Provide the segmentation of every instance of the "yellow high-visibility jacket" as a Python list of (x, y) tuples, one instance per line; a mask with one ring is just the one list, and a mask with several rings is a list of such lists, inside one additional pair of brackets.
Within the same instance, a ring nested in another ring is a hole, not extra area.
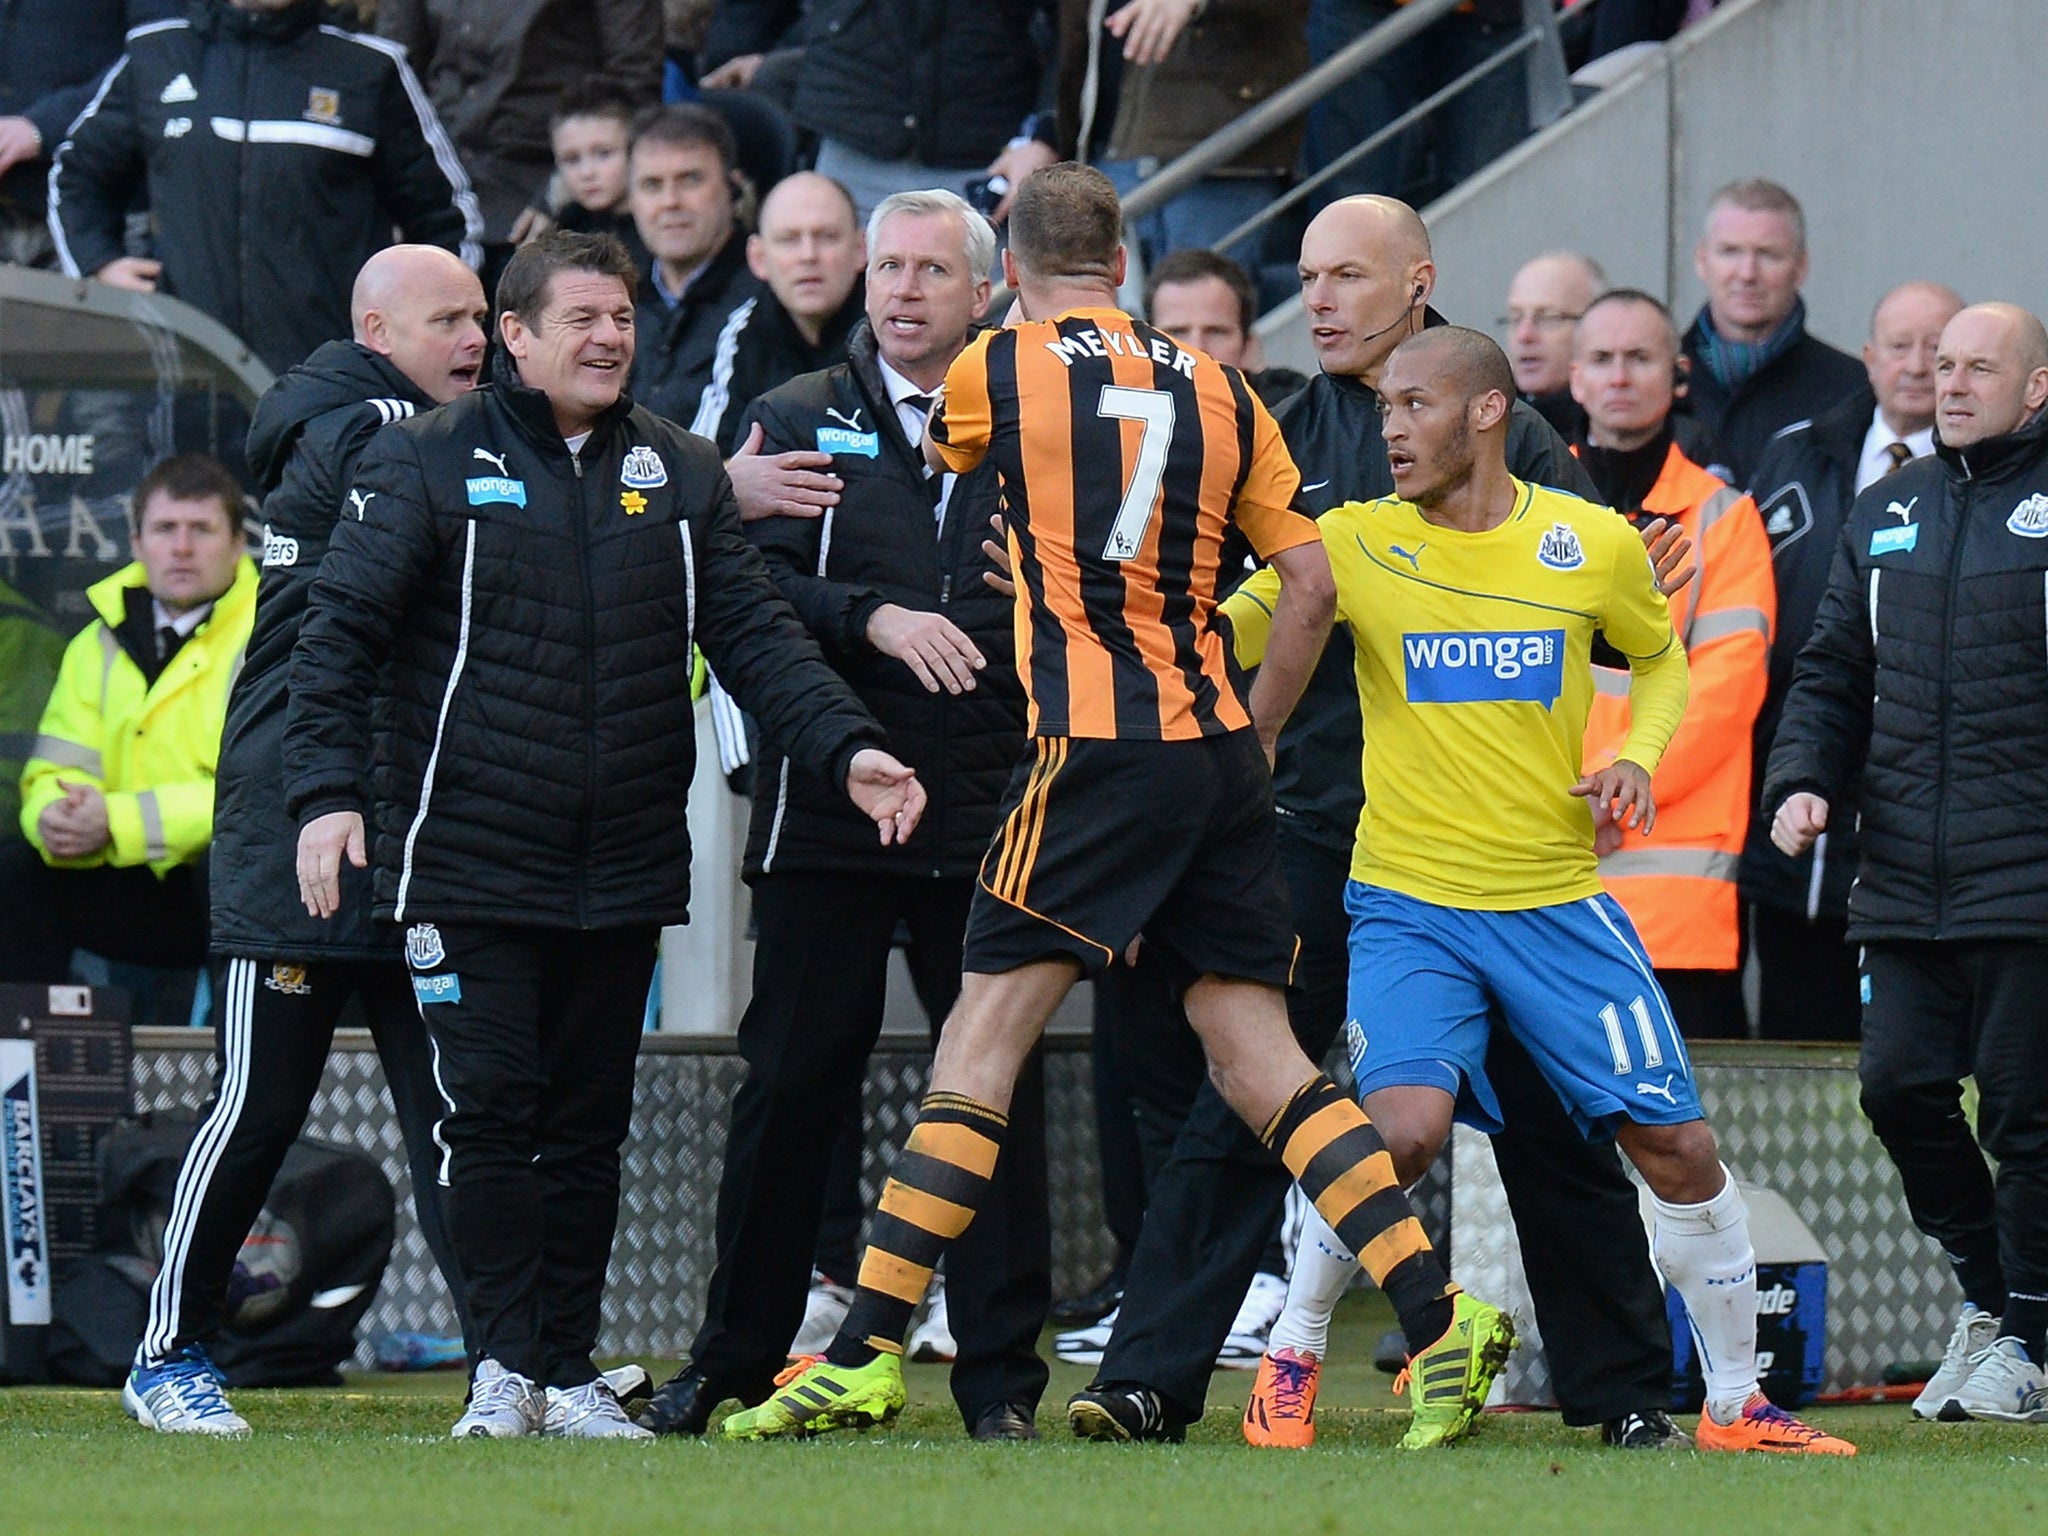
[[(228, 696), (252, 628), (258, 579), (254, 563), (245, 556), (239, 563), (235, 582), (151, 687), (121, 645), (115, 629), (124, 619), (124, 590), (145, 585), (144, 567), (137, 562), (95, 584), (87, 594), (100, 617), (71, 641), (21, 778), (21, 828), (49, 863), (59, 867), (148, 865), (160, 875), (196, 857), (211, 839), (216, 768)], [(43, 846), (37, 823), (45, 807), (64, 797), (65, 783), (95, 786), (106, 796), (111, 843), (94, 856), (72, 860), (52, 858)]]

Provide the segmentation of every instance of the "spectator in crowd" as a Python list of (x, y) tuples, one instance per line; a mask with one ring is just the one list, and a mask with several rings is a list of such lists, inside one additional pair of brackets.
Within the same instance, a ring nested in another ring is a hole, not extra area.
[(1309, 383), (1305, 376), (1288, 367), (1264, 367), (1262, 347), (1252, 328), (1257, 316), (1257, 293), (1249, 272), (1228, 257), (1203, 248), (1172, 251), (1146, 271), (1145, 310), (1150, 321), (1185, 346), (1192, 346), (1245, 373), (1248, 382), (1269, 408), (1275, 408)]
[(1502, 328), (1518, 391), (1568, 443), (1583, 437), (1586, 419), (1570, 387), (1576, 323), (1592, 301), (1609, 287), (1604, 272), (1591, 257), (1562, 250), (1539, 255), (1519, 267), (1508, 290)]
[(0, 261), (47, 266), (54, 254), (47, 217), (46, 192), (49, 155), (90, 100), (99, 77), (122, 53), (125, 30), (179, 13), (179, 0), (21, 0), (0, 10)]
[(655, 106), (661, 99), (663, 17), (659, 0), (543, 0), (514, 6), (485, 0), (378, 0), (377, 34), (405, 47), (470, 174), (483, 215), (484, 286), (490, 294), (513, 248), (549, 227), (547, 187), (554, 168), (550, 123), (557, 103), (567, 89), (611, 98), (630, 111)]
[[(755, 1404), (768, 1396), (800, 1318), (828, 1184), (828, 1128), (859, 1118), (864, 1065), (882, 1024), (887, 965), (898, 923), (908, 926), (910, 968), (935, 1035), (959, 991), (965, 919), (977, 869), (995, 831), (1010, 770), (1025, 748), (1023, 689), (1014, 667), (1011, 602), (984, 584), (981, 544), (1001, 497), (992, 465), (961, 476), (928, 474), (918, 451), (931, 398), (988, 306), (996, 237), (985, 219), (953, 193), (936, 190), (892, 195), (871, 215), (865, 313), (847, 361), (794, 379), (754, 400), (746, 420), (770, 452), (831, 442), (846, 485), (831, 519), (773, 517), (747, 525), (777, 582), (834, 665), (907, 754), (917, 758), (935, 809), (906, 845), (877, 848), (872, 828), (835, 788), (773, 747), (761, 766), (745, 862), (758, 934), (753, 997), (738, 1029), (749, 1072), (734, 1096), (718, 1210), (719, 1258), (688, 1367), (657, 1391), (642, 1420), (663, 1432), (701, 1433), (716, 1403), (733, 1395)], [(976, 1439), (1029, 1439), (1047, 1371), (1034, 1350), (1051, 1293), (1042, 1078), (1037, 1067), (1011, 1109), (1010, 1136), (1023, 1138), (998, 1165), (990, 1200), (949, 1258), (949, 1319), (959, 1345), (952, 1383), (965, 1426)]]
[(848, 338), (862, 317), (863, 232), (846, 189), (818, 173), (799, 173), (781, 181), (762, 201), (759, 227), (746, 244), (749, 269), (765, 288), (735, 308), (719, 333), (709, 381), (689, 427), (712, 440), (729, 456), (740, 445), (742, 421), (754, 399), (796, 377), (844, 362)]
[(629, 155), (634, 113), (620, 98), (574, 87), (559, 100), (550, 120), (550, 142), (556, 172), (567, 200), (552, 214), (555, 226), (574, 232), (612, 235), (624, 244), (638, 265), (646, 265), (650, 254), (641, 242), (630, 208)]
[[(1487, 1072), (1510, 1098), (1498, 1158), (1567, 1423), (1603, 1424), (1608, 1442), (1634, 1447), (1676, 1444), (1684, 1438), (1667, 1417), (1671, 1352), (1661, 1290), (1649, 1261), (1633, 1191), (1612, 1148), (1585, 1143), (1525, 1052), (1505, 1030), (1494, 1030)], [(1202, 1412), (1210, 1371), (1283, 1209), (1288, 1173), (1249, 1131), (1240, 1131), (1213, 1084), (1204, 1084), (1156, 1181), (1110, 1345), (1085, 1397), (1119, 1419), (1132, 1438), (1175, 1439)], [(1393, 493), (1373, 384), (1398, 341), (1443, 319), (1427, 304), (1437, 276), (1425, 226), (1408, 205), (1374, 196), (1336, 203), (1311, 222), (1300, 251), (1301, 287), (1322, 372), (1276, 418), (1304, 482), (1299, 502), (1314, 513)], [(1341, 897), (1363, 802), (1360, 709), (1350, 640), (1334, 632), (1279, 740), (1273, 783), (1281, 850), (1301, 945), (1288, 1004), (1294, 1035), (1312, 1060), (1328, 1053), (1346, 1016), (1349, 926)], [(1290, 1342), (1287, 1362), (1268, 1356), (1252, 1395), (1267, 1409), (1246, 1430), (1276, 1443), (1305, 1443), (1323, 1347), (1312, 1339)], [(1508, 438), (1509, 466), (1520, 478), (1592, 496), (1591, 481), (1534, 409), (1517, 401)], [(1283, 1367), (1309, 1389), (1280, 1404), (1273, 1390)]]
[[(407, 240), (455, 248), (474, 266), (481, 224), (467, 178), (400, 48), (321, 25), (321, 0), (195, 0), (187, 16), (138, 28), (53, 159), (50, 223), (64, 271), (128, 289), (171, 292), (221, 321), (279, 374), (349, 329), (349, 298), (356, 271), (399, 228)], [(145, 187), (153, 213), (156, 256), (128, 256), (122, 244), (124, 213), (137, 189)]]
[(223, 465), (202, 455), (186, 455), (162, 462), (145, 476), (134, 495), (134, 563), (95, 584), (88, 594), (98, 617), (70, 642), (21, 778), (20, 827), (28, 842), (0, 845), (0, 978), (62, 983), (74, 948), (84, 947), (110, 960), (160, 967), (195, 968), (206, 961), (208, 937), (207, 856), (212, 833), (216, 763), (228, 693), (250, 633), (258, 575), (242, 544), (240, 487)]
[[(1935, 357), (1942, 329), (1963, 305), (1959, 295), (1937, 283), (1916, 280), (1889, 291), (1876, 307), (1863, 353), (1868, 384), (1816, 419), (1787, 428), (1768, 444), (1753, 478), (1773, 557), (1779, 613), (1771, 650), (1769, 687), (1756, 729), (1756, 780), (1760, 784), (1800, 651), (1811, 631), (1854, 497), (1894, 469), (1932, 452), (1935, 414)], [(1777, 850), (1768, 817), (1754, 818), (1744, 853), (1741, 882), (1759, 974), (1759, 1032), (1765, 1039), (1857, 1040), (1860, 1026), (1856, 953), (1847, 938), (1849, 893), (1860, 855), (1855, 785), (1842, 785), (1826, 830), (1796, 859)]]
[[(1671, 622), (1683, 641), (1691, 665), (1691, 691), (1683, 720), (1654, 771), (1656, 834), (1610, 825), (1601, 840), (1600, 879), (1634, 924), (1681, 1032), (1688, 1037), (1741, 1038), (1748, 1034), (1739, 970), (1742, 954), (1737, 872), (1752, 803), (1752, 731), (1764, 694), (1776, 604), (1769, 546), (1755, 504), (1689, 459), (1671, 433), (1678, 337), (1667, 308), (1641, 290), (1621, 289), (1597, 297), (1579, 321), (1569, 387), (1588, 418), (1577, 452), (1602, 499), (1639, 525), (1653, 517), (1675, 522), (1694, 543), (1701, 577), (1670, 597)], [(1584, 737), (1584, 770), (1596, 772), (1621, 757), (1632, 725), (1628, 669), (1595, 665), (1596, 692)]]
[[(1308, 109), (1304, 152), (1307, 170), (1316, 172), (1517, 39), (1523, 14), (1519, 0), (1475, 0), (1376, 62)], [(1525, 61), (1520, 59), (1491, 71), (1434, 113), (1435, 173), (1424, 186), (1411, 189), (1418, 154), (1412, 129), (1357, 160), (1318, 189), (1317, 206), (1355, 193), (1412, 194), (1416, 201), (1461, 182), (1518, 143), (1530, 131)], [(1320, 65), (1369, 30), (1398, 14), (1405, 0), (1310, 0), (1306, 35), (1312, 65)]]
[[(1936, 448), (1858, 495), (1780, 720), (1761, 800), (1774, 814), (1772, 838), (1787, 856), (1801, 855), (1834, 820), (1845, 792), (1861, 773), (1862, 861), (1849, 903), (1849, 939), (1862, 946), (1862, 1107), (1898, 1170), (1915, 1224), (1942, 1247), (1965, 1299), (1941, 1365), (1913, 1406), (1917, 1416), (2041, 1421), (2048, 1309), (2048, 1034), (2040, 1020), (2048, 969), (2048, 685), (2043, 678), (2043, 581), (2048, 578), (2048, 333), (2035, 315), (2001, 302), (1962, 309), (1944, 327), (1936, 360)], [(1961, 1108), (1962, 1079), (1974, 1076), (1978, 1097), (1975, 1143)]]
[(472, 1391), (455, 1436), (642, 1438), (591, 1361), (619, 1200), (619, 1150), (630, 1125), (633, 1071), (660, 927), (687, 919), (689, 837), (683, 809), (695, 764), (690, 679), (698, 645), (798, 764), (846, 790), (891, 843), (913, 831), (925, 798), (911, 771), (879, 748), (882, 729), (822, 658), (746, 541), (713, 447), (633, 403), (624, 390), (633, 348), (633, 265), (610, 238), (554, 232), (515, 253), (499, 291), (502, 348), (489, 387), (383, 431), (364, 452), (314, 588), (293, 657), (284, 751), (285, 808), (300, 824), (298, 872), (307, 911), (328, 919), (340, 908), (340, 865), (366, 866), (365, 811), (376, 818), (375, 914), (407, 926), (405, 948), (447, 1112), (438, 1123), (454, 1244), (474, 1325)]
[(630, 207), (640, 239), (651, 255), (636, 308), (633, 390), (638, 403), (680, 425), (693, 421), (711, 375), (719, 338), (732, 314), (763, 291), (747, 260), (747, 235), (734, 218), (736, 143), (724, 118), (708, 107), (667, 106), (639, 120), (629, 153)]
[(250, 435), (250, 463), (264, 492), (264, 563), (248, 657), (230, 697), (220, 753), (212, 883), (215, 1026), (219, 1066), (214, 1098), (188, 1152), (165, 1225), (164, 1254), (123, 1404), (140, 1423), (159, 1432), (240, 1435), (249, 1429), (221, 1392), (206, 1349), (220, 1328), (236, 1255), (311, 1107), (339, 1018), (354, 1004), (372, 1033), (406, 1147), (419, 1226), (468, 1332), (466, 1306), (440, 1199), (434, 1123), (442, 1108), (419, 1010), (400, 958), (397, 933), (371, 919), (368, 876), (350, 867), (341, 910), (331, 922), (308, 917), (296, 904), (296, 826), (284, 812), (280, 765), (291, 652), (314, 582), (363, 450), (383, 424), (430, 410), (476, 387), (485, 351), (486, 301), (476, 275), (451, 254), (433, 247), (395, 246), (373, 255), (354, 284), (354, 339), (326, 344), (275, 383), (258, 404)]
[[(988, 0), (976, 5), (932, 5), (913, 0), (878, 0), (817, 17), (799, 66), (792, 114), (797, 125), (821, 137), (815, 168), (848, 188), (862, 217), (895, 191), (935, 187), (959, 189), (996, 158), (1039, 99), (1044, 70), (1033, 35), (1034, 16), (1052, 8), (1045, 0)], [(765, 53), (800, 15), (800, 0), (719, 0), (701, 59), (707, 80), (724, 83), (719, 68), (735, 58)]]
[[(1212, 7), (1199, 0), (1132, 0), (1107, 16), (1101, 31), (1122, 42), (1123, 64), (1109, 139), (1100, 165), (1125, 198), (1158, 169), (1254, 107), (1306, 71), (1308, 58), (1305, 26), (1310, 0), (1262, 0)], [(1174, 250), (1213, 247), (1283, 191), (1298, 161), (1302, 130), (1296, 120), (1276, 129), (1163, 206), (1137, 220), (1133, 235), (1146, 267)], [(1235, 242), (1227, 253), (1245, 265), (1257, 265), (1259, 234)], [(1105, 46), (1099, 33), (1092, 46)]]
[(1767, 441), (1786, 425), (1816, 417), (1837, 404), (1863, 381), (1858, 361), (1807, 333), (1801, 290), (1808, 276), (1809, 257), (1803, 212), (1793, 194), (1772, 181), (1756, 178), (1729, 183), (1712, 196), (1694, 267), (1709, 296), (1682, 340), (1690, 366), (1690, 409), (1723, 452), (1722, 460), (1705, 466), (1738, 489), (1747, 489)]
[(23, 769), (33, 751), (42, 714), (59, 673), (66, 639), (48, 613), (0, 580), (0, 846), (20, 837), (20, 782)]

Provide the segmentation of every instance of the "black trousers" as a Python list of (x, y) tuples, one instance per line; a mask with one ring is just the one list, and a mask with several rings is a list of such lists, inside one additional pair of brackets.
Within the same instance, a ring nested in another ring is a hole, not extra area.
[(418, 924), (407, 931), (407, 951), (433, 1050), (433, 1070), (445, 1111), (434, 1132), (443, 1153), (438, 1173), (472, 1321), (468, 1342), (473, 1360), (489, 1358), (543, 1385), (574, 1387), (592, 1381), (603, 1291), (619, 1206), (620, 1149), (630, 1126), (635, 1068), (659, 930), (645, 925), (596, 931)]
[(1748, 1039), (1748, 1023), (1741, 987), (1741, 972), (1660, 968), (1654, 973), (1682, 1036), (1688, 1039)]
[[(1507, 1129), (1494, 1143), (1565, 1421), (1595, 1424), (1626, 1412), (1669, 1403), (1672, 1351), (1661, 1288), (1651, 1265), (1635, 1194), (1611, 1145), (1585, 1142), (1526, 1054), (1505, 1030), (1494, 1030), (1486, 1070), (1501, 1098)], [(1141, 1382), (1160, 1392), (1186, 1414), (1200, 1415), (1215, 1357), (1280, 1215), (1289, 1178), (1286, 1168), (1206, 1083), (1156, 1184), (1116, 1327), (1096, 1380)], [(1288, 1007), (1296, 1038), (1313, 1061), (1325, 1057), (1347, 1012), (1348, 922), (1341, 901), (1348, 859), (1280, 822), (1280, 841), (1301, 947)]]
[(1764, 1040), (1858, 1041), (1862, 1022), (1855, 947), (1846, 940), (1847, 917), (1822, 917), (1809, 921), (1803, 914), (1760, 905), (1751, 905), (1749, 936), (1758, 963), (1760, 984), (1759, 1033)]
[[(2048, 944), (2022, 941), (1873, 942), (1865, 947), (1862, 970), (1869, 987), (1859, 1071), (1862, 1107), (1899, 1172), (1913, 1222), (1948, 1253), (1967, 1298), (1994, 1314), (2003, 1311), (2008, 1291), (2048, 1296)], [(1974, 1075), (1980, 1096), (1974, 1140), (1960, 1103), (1963, 1077)], [(1984, 1152), (1998, 1161), (1995, 1181), (1985, 1164)]]
[(337, 1021), (352, 999), (358, 999), (376, 1044), (408, 1154), (417, 1220), (469, 1336), (470, 1329), (437, 1179), (440, 1157), (432, 1132), (441, 1105), (433, 1083), (430, 1046), (402, 964), (339, 961), (303, 966), (232, 957), (214, 964), (215, 1090), (179, 1176), (164, 1234), (164, 1264), (152, 1289), (141, 1355), (155, 1361), (215, 1335), (222, 1323), (233, 1264), (290, 1147), (301, 1131), (322, 1077)]
[[(909, 964), (936, 1034), (959, 991), (962, 940), (973, 881), (814, 873), (764, 875), (752, 888), (757, 938), (753, 996), (739, 1027), (739, 1048), (749, 1070), (733, 1100), (717, 1214), (718, 1256), (691, 1362), (724, 1391), (752, 1401), (767, 1395), (800, 1323), (829, 1175), (828, 1151), (859, 1108), (865, 1069), (883, 1022), (888, 958), (899, 921), (909, 926)], [(959, 1351), (950, 1377), (954, 1397), (968, 1426), (999, 1401), (1035, 1408), (1049, 1375), (1035, 1348), (1051, 1302), (1043, 1065), (1034, 1053), (1012, 1097), (1009, 1128), (987, 1202), (946, 1256), (948, 1317)]]
[(176, 867), (161, 877), (145, 866), (58, 869), (45, 864), (33, 844), (7, 837), (0, 846), (0, 980), (61, 983), (68, 980), (71, 952), (82, 947), (112, 961), (143, 966), (196, 970), (208, 961), (209, 906), (206, 858)]

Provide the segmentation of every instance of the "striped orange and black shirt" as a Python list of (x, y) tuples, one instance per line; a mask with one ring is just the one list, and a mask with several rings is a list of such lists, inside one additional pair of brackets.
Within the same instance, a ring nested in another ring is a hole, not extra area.
[(957, 474), (993, 455), (1002, 482), (1010, 557), (1018, 581), (1017, 652), (1033, 735), (1136, 740), (1190, 739), (1249, 727), (1249, 714), (1232, 685), (1212, 621), (1225, 525), (1234, 520), (1261, 557), (1317, 540), (1316, 524), (1293, 509), (1300, 478), (1272, 418), (1238, 373), (1114, 308), (1081, 308), (1049, 320), (983, 333), (954, 361), (929, 431), (938, 453)]

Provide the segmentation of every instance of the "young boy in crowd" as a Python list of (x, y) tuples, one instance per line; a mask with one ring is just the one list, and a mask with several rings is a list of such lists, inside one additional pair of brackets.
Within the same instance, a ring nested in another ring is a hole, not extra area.
[(558, 175), (567, 200), (555, 214), (558, 227), (576, 232), (612, 234), (626, 244), (637, 264), (644, 267), (648, 258), (628, 206), (628, 154), (632, 113), (617, 99), (572, 89), (564, 93), (550, 120), (551, 143)]

